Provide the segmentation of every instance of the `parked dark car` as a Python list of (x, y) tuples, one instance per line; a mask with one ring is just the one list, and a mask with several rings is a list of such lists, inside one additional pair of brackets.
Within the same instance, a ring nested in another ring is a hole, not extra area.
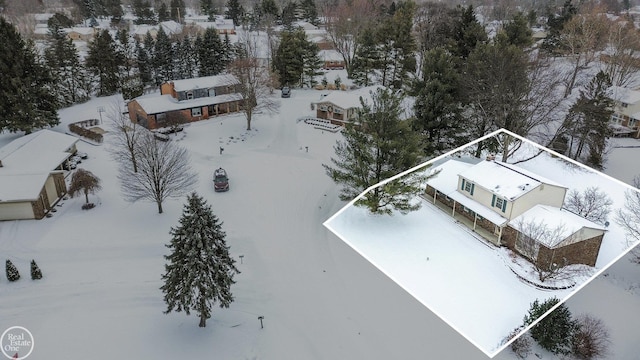
[(284, 98), (289, 98), (291, 95), (291, 89), (288, 87), (286, 86), (281, 89), (281, 97)]
[(228, 191), (229, 189), (229, 182), (228, 177), (226, 172), (223, 168), (219, 168), (214, 171), (213, 181), (214, 183), (214, 190), (217, 192), (221, 192)]

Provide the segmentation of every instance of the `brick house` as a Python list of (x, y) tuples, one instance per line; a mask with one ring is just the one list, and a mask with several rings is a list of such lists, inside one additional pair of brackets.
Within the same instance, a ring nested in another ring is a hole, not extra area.
[(316, 110), (316, 117), (331, 121), (332, 124), (343, 125), (348, 122), (353, 122), (357, 121), (358, 111), (362, 106), (361, 99), (367, 102), (371, 103), (371, 94), (377, 90), (380, 86), (372, 86), (350, 91), (332, 91), (322, 97), (319, 101), (311, 103)]
[(548, 265), (562, 263), (563, 265), (578, 264), (595, 265), (605, 231), (604, 227), (587, 220), (562, 208), (567, 190), (564, 186), (514, 165), (492, 160), (481, 161), (475, 164), (452, 159), (436, 167), (431, 171), (440, 171), (436, 176), (428, 180), (425, 189), (426, 197), (439, 207), (448, 209), (453, 217), (464, 219), (471, 229), (496, 246), (505, 246), (538, 264)]
[(40, 219), (44, 217), (67, 191), (64, 177), (63, 164), (77, 151), (76, 146), (78, 138), (49, 130), (42, 130), (17, 138), (0, 149), (0, 220)]
[(615, 136), (627, 136), (635, 138), (640, 138), (640, 90), (631, 89), (617, 86), (614, 86), (610, 88), (611, 97), (614, 102), (614, 113), (612, 116), (610, 124)]
[(242, 98), (238, 91), (239, 83), (237, 79), (231, 75), (216, 75), (205, 77), (171, 81), (161, 84), (160, 95), (156, 94), (145, 95), (134, 99), (127, 104), (129, 114), (131, 121), (139, 124), (149, 129), (161, 128), (176, 123), (184, 123), (202, 120), (212, 117), (242, 110)]

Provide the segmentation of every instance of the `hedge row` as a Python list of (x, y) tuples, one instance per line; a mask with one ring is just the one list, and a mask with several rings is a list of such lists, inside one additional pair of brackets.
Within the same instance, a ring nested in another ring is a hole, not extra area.
[(92, 131), (89, 129), (82, 126), (93, 126), (98, 124), (98, 119), (90, 119), (92, 120), (87, 120), (75, 123), (69, 124), (69, 130), (74, 133), (81, 136), (89, 139), (98, 143), (102, 143), (103, 139), (103, 135)]

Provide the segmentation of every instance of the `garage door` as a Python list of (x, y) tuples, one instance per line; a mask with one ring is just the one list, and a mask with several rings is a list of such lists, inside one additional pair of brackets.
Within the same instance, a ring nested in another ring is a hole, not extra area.
[(21, 202), (19, 203), (0, 203), (0, 220), (30, 219), (34, 218), (33, 210), (30, 202)]

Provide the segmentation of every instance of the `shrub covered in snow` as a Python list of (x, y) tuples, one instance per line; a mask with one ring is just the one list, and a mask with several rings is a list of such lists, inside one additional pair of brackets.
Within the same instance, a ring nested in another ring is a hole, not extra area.
[(10, 260), (6, 260), (6, 275), (8, 280), (12, 282), (20, 279), (20, 275), (18, 270), (15, 266)]
[(31, 276), (32, 280), (37, 280), (42, 278), (42, 273), (40, 269), (36, 263), (34, 259), (33, 261), (32, 259), (30, 268), (31, 272)]

